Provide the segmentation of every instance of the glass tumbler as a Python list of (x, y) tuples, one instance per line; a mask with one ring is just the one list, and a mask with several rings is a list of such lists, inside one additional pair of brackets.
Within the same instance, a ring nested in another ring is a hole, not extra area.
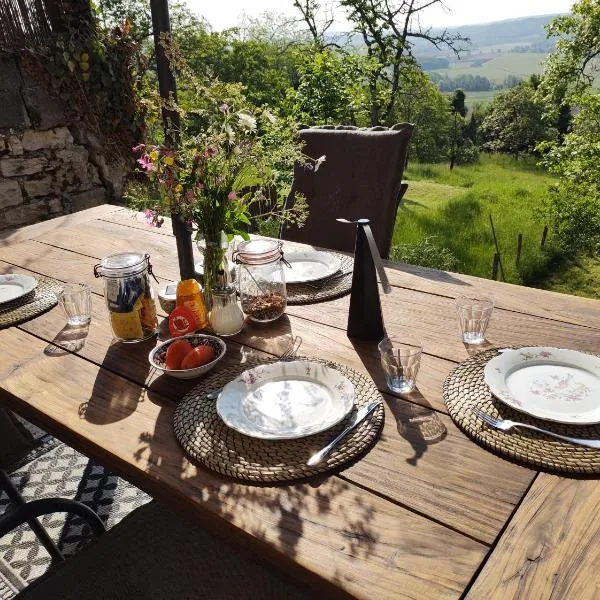
[(388, 338), (384, 338), (379, 344), (382, 366), (385, 372), (386, 384), (391, 391), (402, 394), (412, 392), (415, 388), (417, 375), (419, 370), (422, 351), (422, 345), (418, 344), (409, 344), (393, 342)]
[(485, 334), (494, 306), (494, 301), (490, 298), (474, 298), (462, 296), (456, 299), (456, 303), (457, 313), (462, 333), (463, 342), (467, 344), (482, 344), (485, 340)]
[(68, 283), (63, 285), (63, 290), (57, 294), (58, 301), (66, 314), (68, 326), (83, 326), (89, 324), (91, 320), (91, 291), (88, 285), (81, 283)]

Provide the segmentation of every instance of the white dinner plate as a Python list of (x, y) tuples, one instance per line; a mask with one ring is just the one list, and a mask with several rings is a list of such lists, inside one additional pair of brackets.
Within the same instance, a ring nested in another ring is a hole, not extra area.
[(284, 271), (286, 283), (299, 283), (316, 281), (331, 276), (341, 269), (341, 259), (329, 252), (311, 251), (305, 252), (284, 252), (284, 258), (289, 264), (291, 268), (285, 267)]
[(336, 370), (316, 362), (306, 361), (293, 361), (262, 365), (246, 371), (225, 386), (217, 401), (216, 408), (221, 419), (230, 427), (248, 436), (264, 439), (292, 439), (311, 435), (330, 428), (342, 420), (352, 410), (354, 398), (354, 386), (349, 380)]
[(485, 381), (494, 395), (501, 401), (515, 409), (539, 418), (569, 424), (589, 424), (600, 423), (600, 358), (572, 350), (544, 347), (527, 347), (516, 350), (507, 351), (489, 361), (484, 370)]
[(37, 280), (31, 276), (20, 274), (10, 274), (6, 275), (0, 275), (0, 304), (15, 300), (24, 296), (35, 290), (38, 284)]

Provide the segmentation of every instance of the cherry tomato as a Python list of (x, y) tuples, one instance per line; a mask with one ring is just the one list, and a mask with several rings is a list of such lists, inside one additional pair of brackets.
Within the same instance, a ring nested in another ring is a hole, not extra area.
[(212, 362), (215, 358), (215, 351), (210, 345), (202, 345), (195, 348), (185, 356), (181, 364), (181, 369), (189, 369), (199, 367)]
[(182, 362), (186, 355), (190, 353), (193, 349), (191, 345), (187, 339), (179, 339), (170, 344), (167, 349), (165, 363), (166, 368), (170, 370), (176, 370), (181, 369)]

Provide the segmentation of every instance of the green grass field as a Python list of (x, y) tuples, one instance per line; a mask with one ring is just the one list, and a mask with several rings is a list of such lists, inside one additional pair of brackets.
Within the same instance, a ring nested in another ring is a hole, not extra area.
[[(472, 55), (462, 60), (452, 63), (449, 68), (436, 70), (435, 72), (452, 78), (462, 75), (484, 76), (494, 83), (501, 84), (507, 76), (512, 75), (523, 78), (528, 78), (532, 73), (541, 73), (543, 61), (547, 58), (547, 54), (539, 53), (523, 53), (505, 52), (500, 54), (478, 55)], [(484, 60), (483, 64), (477, 65)]]
[[(397, 217), (393, 243), (413, 246), (428, 238), (435, 247), (448, 249), (458, 262), (455, 271), (489, 278), (495, 249), (489, 216), (492, 215), (500, 249), (506, 280), (513, 283), (532, 285), (564, 292), (597, 297), (600, 292), (600, 260), (582, 259), (575, 263), (566, 261), (554, 247), (551, 230), (544, 250), (539, 248), (545, 224), (543, 206), (547, 196), (547, 187), (554, 179), (529, 159), (516, 159), (507, 156), (482, 154), (480, 164), (456, 167), (451, 172), (446, 164), (433, 165), (411, 164), (405, 173), (409, 187)], [(520, 264), (516, 266), (517, 248), (517, 235), (523, 233), (523, 243)]]

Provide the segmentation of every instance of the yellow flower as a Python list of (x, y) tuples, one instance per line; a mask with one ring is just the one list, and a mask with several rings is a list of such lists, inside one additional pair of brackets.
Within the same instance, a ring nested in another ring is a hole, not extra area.
[(169, 166), (173, 166), (174, 162), (174, 161), (173, 157), (169, 156), (168, 156), (164, 158), (164, 164), (165, 164)]
[(183, 190), (183, 186), (181, 184), (177, 184), (176, 188), (175, 186), (175, 191), (177, 195), (180, 195)]
[(154, 151), (149, 154), (149, 155), (152, 161), (154, 161), (158, 160), (158, 152), (156, 151)]

